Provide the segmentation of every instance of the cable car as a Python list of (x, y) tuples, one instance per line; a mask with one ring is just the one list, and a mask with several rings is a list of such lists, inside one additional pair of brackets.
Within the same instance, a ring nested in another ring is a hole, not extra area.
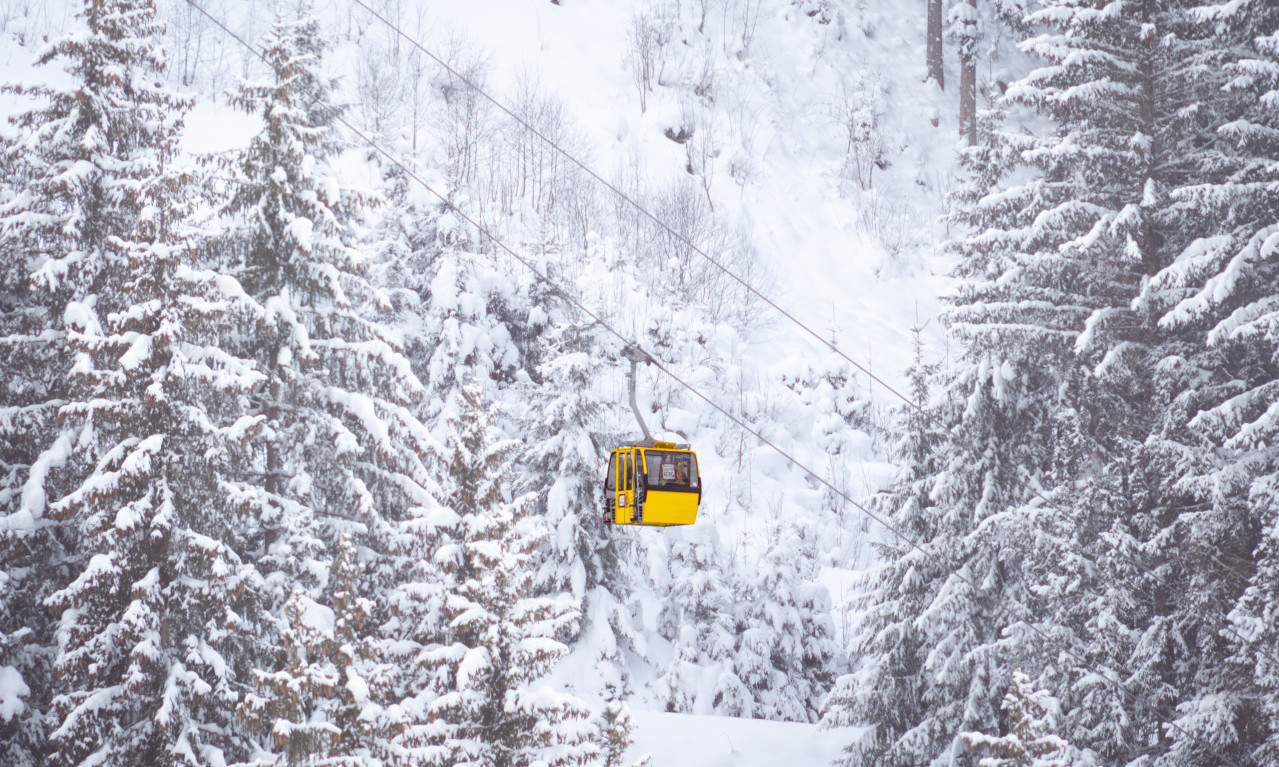
[(668, 442), (655, 442), (651, 445), (635, 445), (619, 448), (611, 451), (605, 482), (606, 520), (614, 524), (653, 526), (690, 525), (695, 523), (701, 494), (701, 488), (696, 454), (686, 446)]
[(605, 477), (605, 521), (610, 524), (653, 526), (691, 525), (695, 523), (701, 495), (701, 484), (696, 454), (685, 444), (653, 440), (638, 409), (635, 391), (635, 373), (638, 362), (651, 362), (646, 352), (634, 345), (630, 345), (622, 352), (630, 361), (628, 384), (630, 405), (643, 434), (642, 440), (629, 443), (611, 451)]

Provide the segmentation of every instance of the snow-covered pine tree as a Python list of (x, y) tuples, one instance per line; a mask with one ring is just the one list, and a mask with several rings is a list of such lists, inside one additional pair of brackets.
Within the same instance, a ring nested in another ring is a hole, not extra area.
[[(532, 402), (528, 444), (520, 461), (528, 469), (528, 491), (534, 495), (551, 534), (548, 555), (535, 584), (544, 593), (567, 592), (580, 602), (591, 589), (625, 580), (627, 573), (620, 572), (617, 547), (607, 534), (599, 494), (599, 454), (594, 435), (603, 406), (592, 391), (601, 371), (602, 361), (592, 351), (597, 341), (586, 326), (566, 322), (551, 329), (547, 335), (548, 361), (537, 370), (542, 383), (530, 385)], [(625, 588), (618, 590), (624, 598)]]
[(804, 560), (801, 535), (793, 524), (771, 526), (767, 551), (749, 570), (754, 575), (743, 591), (749, 601), (739, 607), (742, 630), (732, 664), (734, 672), (753, 698), (752, 714), (757, 718), (782, 721), (815, 722), (820, 717), (822, 705), (840, 671), (840, 654), (834, 638), (834, 625), (830, 615), (830, 596), (825, 586), (814, 581), (814, 573), (802, 573), (799, 566)]
[[(892, 621), (913, 620), (921, 652), (913, 659), (899, 658), (914, 680), (893, 685), (912, 696), (899, 711), (914, 711), (887, 740), (869, 740), (869, 750), (850, 753), (853, 764), (908, 763), (955, 752), (959, 731), (991, 729), (998, 721), (997, 697), (1008, 682), (1008, 664), (1038, 654), (1083, 658), (1080, 669), (1054, 671), (1053, 691), (1070, 704), (1092, 693), (1096, 727), (1115, 727), (1114, 708), (1130, 704), (1112, 682), (1129, 660), (1124, 650), (1104, 659), (1089, 652), (1116, 650), (1131, 638), (1118, 635), (1096, 643), (1091, 635), (1104, 626), (1089, 623), (1104, 606), (1097, 568), (1078, 568), (1090, 586), (1056, 601), (1080, 559), (1097, 559), (1112, 521), (1126, 519), (1134, 508), (1151, 508), (1141, 450), (1159, 405), (1149, 382), (1142, 317), (1130, 308), (1143, 278), (1163, 256), (1152, 232), (1161, 214), (1160, 172), (1172, 179), (1194, 160), (1195, 122), (1178, 123), (1173, 84), (1202, 64), (1194, 39), (1179, 44), (1178, 11), (1154, 3), (1049, 2), (1035, 19), (1050, 30), (1025, 46), (1049, 62), (1008, 89), (1009, 106), (1035, 108), (1054, 121), (1045, 135), (996, 133), (968, 154), (975, 192), (961, 207), (961, 221), (975, 233), (957, 242), (962, 282), (945, 319), (966, 348), (962, 360), (942, 381), (958, 398), (937, 415), (950, 431), (931, 468), (929, 528), (916, 541), (923, 551), (909, 586), (926, 599)], [(1083, 413), (1090, 428), (1068, 461), (1058, 431), (1070, 415)], [(1031, 180), (1008, 185), (1006, 171), (1020, 164), (1036, 171)], [(1112, 733), (1111, 748), (1145, 741), (1144, 734)], [(1054, 496), (1052, 485), (1076, 491), (1090, 481), (1097, 490)], [(1054, 637), (1052, 643), (1024, 627), (1029, 622)], [(1067, 505), (1069, 512), (1043, 510), (1044, 502)], [(1169, 101), (1151, 102), (1157, 82)], [(1080, 742), (1092, 745), (1105, 737), (1098, 731)], [(1091, 689), (1067, 690), (1078, 679)]]
[(530, 513), (533, 499), (527, 495), (508, 501), (503, 486), (510, 476), (512, 453), (519, 443), (501, 439), (495, 421), (497, 407), (485, 407), (480, 386), (467, 385), (445, 411), (447, 482), (444, 498), (458, 516), (453, 544), (441, 546), (437, 556), (455, 580), (445, 606), (447, 645), (434, 652), (431, 659), (445, 681), (439, 698), (430, 705), (429, 718), (441, 724), (434, 733), (436, 750), (427, 752), (428, 764), (472, 763), (506, 767), (528, 767), (536, 763), (557, 767), (585, 765), (600, 752), (593, 742), (588, 709), (576, 697), (533, 686), (566, 650), (561, 640), (573, 632), (580, 616), (570, 599), (527, 596), (534, 577), (533, 559), (546, 533), (540, 518)]
[(1012, 674), (1012, 685), (1003, 700), (1002, 709), (1007, 720), (1006, 733), (997, 737), (979, 733), (964, 733), (963, 738), (968, 746), (979, 753), (994, 755), (981, 757), (977, 767), (1084, 767), (1095, 763), (1071, 748), (1067, 742), (1055, 734), (1053, 717), (1047, 709), (1049, 696), (1042, 690), (1036, 690), (1024, 672), (1017, 671)]
[(279, 659), (271, 672), (254, 669), (256, 691), (245, 695), (238, 708), (238, 715), (250, 728), (267, 736), (270, 750), (260, 749), (247, 765), (346, 765), (355, 760), (344, 760), (345, 754), (336, 753), (343, 733), (325, 714), (336, 698), (340, 680), (328, 650), (332, 646), (335, 617), (331, 609), (312, 600), (299, 587), (294, 589), (283, 609), (277, 630)]
[[(1175, 190), (1201, 180), (1215, 168), (1213, 114), (1198, 101), (1222, 82), (1218, 55), (1192, 20), (1191, 3), (1049, 2), (1030, 19), (1046, 31), (1023, 46), (1047, 62), (1007, 90), (1008, 105), (1035, 109), (1054, 124), (1047, 133), (997, 136), (1036, 172), (1032, 180), (1007, 186), (997, 169), (1007, 151), (974, 153), (976, 176), (989, 181), (961, 216), (975, 234), (958, 243), (964, 282), (947, 319), (968, 349), (949, 386), (966, 397), (934, 494), (949, 540), (963, 540), (946, 570), (957, 573), (922, 617), (932, 634), (926, 667), (942, 685), (933, 701), (964, 700), (963, 708), (933, 704), (951, 740), (950, 723), (987, 732), (994, 723), (992, 692), (1005, 684), (1007, 664), (1016, 659), (1068, 707), (1070, 739), (1118, 762), (1163, 750), (1169, 731), (1157, 713), (1186, 685), (1196, 664), (1177, 664), (1175, 650), (1195, 634), (1193, 611), (1168, 597), (1189, 592), (1173, 529), (1185, 493), (1160, 478), (1177, 476), (1177, 452), (1153, 433), (1178, 382), (1159, 378), (1160, 360), (1184, 353), (1176, 338), (1159, 334), (1150, 309), (1135, 301), (1144, 282), (1209, 225), (1169, 203)], [(1044, 635), (1016, 628), (1027, 621), (1038, 624)], [(952, 747), (937, 741), (932, 755)], [(983, 601), (1001, 610), (974, 609)]]
[(891, 487), (871, 501), (875, 510), (888, 520), (899, 534), (875, 543), (880, 564), (867, 570), (858, 583), (860, 595), (854, 604), (860, 617), (848, 640), (848, 650), (855, 662), (854, 672), (838, 678), (825, 704), (821, 726), (831, 728), (870, 725), (858, 740), (846, 746), (842, 765), (909, 765), (926, 760), (932, 745), (934, 695), (930, 676), (924, 670), (930, 648), (921, 618), (945, 581), (947, 562), (939, 556), (940, 513), (932, 492), (946, 459), (948, 436), (942, 427), (951, 417), (952, 401), (934, 402), (931, 385), (939, 371), (937, 364), (926, 362), (919, 328), (914, 329), (914, 362), (907, 372), (912, 402), (919, 406), (904, 405), (895, 412), (899, 439), (894, 449), (903, 467)]
[[(331, 566), (341, 534), (350, 533), (364, 564), (352, 587), (380, 601), (371, 618), (380, 636), (369, 644), (369, 668), (385, 670), (401, 635), (391, 613), (397, 604), (388, 600), (419, 582), (404, 557), (427, 553), (405, 539), (416, 534), (413, 524), (435, 513), (431, 477), (423, 461), (437, 443), (413, 412), (425, 392), (393, 335), (377, 319), (397, 305), (370, 281), (368, 260), (352, 244), (350, 221), (372, 201), (366, 196), (340, 189), (328, 165), (338, 141), (331, 127), (334, 115), (318, 57), (322, 46), (315, 20), (279, 18), (262, 45), (268, 70), (263, 81), (243, 82), (231, 96), (232, 104), (263, 119), (263, 130), (227, 166), (236, 180), (223, 210), (229, 229), (214, 245), (225, 270), (238, 278), (252, 304), (251, 324), (231, 340), (263, 376), (248, 403), (244, 447), (235, 455), (237, 479), (228, 492), (262, 522), (250, 548), (271, 592), (271, 607), (284, 629), (304, 631), (283, 612), (287, 601), (297, 613), (297, 588), (309, 602), (322, 603), (333, 583)], [(402, 679), (386, 672), (363, 705), (379, 717), (405, 694)], [(404, 721), (383, 718), (362, 747), (378, 754), (393, 747)], [(253, 666), (264, 679), (284, 671), (273, 656), (263, 656)]]
[[(390, 533), (385, 542), (374, 616), (377, 647), (373, 653), (386, 677), (381, 678), (376, 743), (391, 763), (434, 764), (443, 758), (439, 741), (445, 724), (433, 719), (429, 709), (447, 682), (447, 669), (435, 660), (447, 639), (444, 607), (453, 584), (436, 555), (441, 545), (448, 543), (459, 518), (451, 509), (432, 502), (411, 508), (406, 515), (389, 523)], [(391, 328), (403, 338), (405, 354), (414, 370), (425, 374), (425, 361), (437, 340), (438, 318), (425, 308), (430, 299), (429, 285), (439, 250), (435, 222), (440, 210), (414, 199), (410, 179), (398, 166), (385, 169), (386, 203), (371, 236), (373, 282), (386, 292), (392, 307)], [(447, 478), (447, 468), (431, 460), (430, 491), (433, 497), (441, 497), (441, 483), (432, 475)], [(442, 444), (434, 441), (430, 454), (437, 457), (445, 452)], [(415, 412), (426, 412), (424, 396), (412, 404)]]
[(1233, 119), (1235, 97), (1223, 90), (1236, 46), (1217, 25), (1201, 23), (1202, 4), (1144, 2), (1121, 7), (1049, 3), (1031, 18), (1048, 29), (1027, 46), (1050, 63), (1009, 91), (1054, 119), (1058, 134), (1030, 152), (1046, 179), (1067, 193), (1082, 236), (1064, 240), (1058, 250), (1076, 255), (1085, 266), (1104, 269), (1091, 277), (1095, 297), (1110, 293), (1109, 306), (1095, 306), (1075, 342), (1076, 363), (1063, 378), (1057, 418), (1058, 446), (1052, 483), (1063, 489), (1053, 500), (1072, 521), (1062, 568), (1045, 581), (1058, 625), (1080, 664), (1052, 682), (1037, 679), (1070, 708), (1067, 738), (1108, 760), (1125, 761), (1147, 754), (1165, 757), (1179, 730), (1163, 721), (1175, 705), (1221, 671), (1228, 649), (1221, 628), (1243, 584), (1224, 573), (1208, 551), (1237, 552), (1247, 530), (1224, 505), (1218, 515), (1201, 513), (1203, 499), (1182, 479), (1203, 463), (1203, 442), (1184, 427), (1202, 403), (1199, 390), (1210, 382), (1219, 363), (1202, 356), (1203, 336), (1157, 323), (1169, 297), (1143, 294), (1143, 286), (1201, 239), (1217, 234), (1224, 219), (1191, 202), (1197, 188), (1226, 181), (1232, 165), (1217, 128)]
[(300, 588), (295, 589), (283, 611), (280, 629), (280, 659), (274, 671), (255, 670), (253, 684), (257, 692), (247, 694), (238, 708), (239, 717), (270, 740), (274, 753), (259, 754), (248, 765), (305, 765), (317, 767), (365, 767), (390, 753), (383, 726), (395, 726), (371, 696), (370, 684), (388, 677), (387, 670), (378, 668), (374, 657), (377, 644), (369, 633), (374, 603), (359, 595), (361, 562), (351, 534), (346, 534), (336, 545), (337, 556), (330, 568), (329, 606), (309, 599)]
[(519, 302), (519, 286), (514, 279), (498, 270), (491, 257), (473, 251), (467, 225), (449, 210), (440, 213), (434, 250), (428, 259), (429, 280), (423, 290), (425, 318), (417, 339), (419, 356), (415, 356), (414, 366), (428, 391), (422, 418), (436, 424), (447, 402), (466, 385), (474, 381), (511, 382), (521, 368), (521, 355), (506, 310)]
[(527, 479), (524, 487), (536, 497), (537, 513), (543, 517), (550, 533), (537, 563), (536, 591), (544, 595), (569, 594), (583, 609), (581, 634), (575, 637), (599, 671), (594, 677), (600, 693), (609, 685), (623, 691), (628, 684), (624, 652), (643, 653), (629, 607), (634, 586), (643, 576), (626, 537), (615, 534), (601, 510), (598, 436), (603, 408), (595, 389), (602, 369), (600, 340), (587, 326), (561, 319), (543, 334), (546, 361), (537, 368), (539, 383), (530, 383), (529, 438), (519, 464)]
[(622, 767), (625, 753), (633, 742), (633, 722), (629, 710), (621, 700), (608, 700), (604, 707), (599, 713), (596, 722), (597, 731), (596, 740), (600, 745), (603, 758), (602, 767)]
[(264, 42), (262, 55), (270, 70), (265, 81), (243, 82), (230, 97), (233, 105), (262, 118), (265, 127), (229, 165), (235, 182), (225, 208), (230, 230), (218, 244), (226, 269), (238, 277), (257, 312), (252, 326), (238, 342), (264, 377), (249, 406), (253, 420), (241, 466), (240, 502), (255, 508), (263, 521), (262, 568), (279, 573), (272, 577), (281, 605), (295, 583), (311, 590), (323, 582), (330, 549), (344, 530), (358, 534), (358, 543), (380, 551), (390, 523), (410, 517), (412, 508), (430, 507), (429, 478), (421, 459), (435, 443), (410, 408), (424, 393), (397, 341), (372, 316), (391, 307), (386, 296), (367, 281), (367, 259), (350, 244), (349, 219), (372, 202), (367, 196), (341, 189), (326, 164), (335, 139), (328, 124), (333, 115), (318, 67), (318, 24), (306, 17), (278, 20)]
[[(3, 161), (6, 189), (0, 209), (0, 238), (5, 256), (0, 262), (0, 361), (6, 373), (0, 385), (0, 570), (6, 577), (0, 620), (0, 664), (12, 678), (4, 721), (0, 723), (0, 761), (16, 764), (44, 763), (47, 734), (44, 718), (55, 690), (52, 674), (54, 616), (41, 604), (70, 578), (73, 565), (46, 506), (70, 490), (87, 469), (71, 459), (75, 428), (59, 422), (58, 414), (70, 395), (69, 372), (74, 358), (68, 353), (65, 320), (67, 304), (90, 294), (102, 266), (109, 237), (130, 234), (138, 214), (135, 184), (138, 167), (117, 168), (116, 157), (134, 161), (153, 139), (151, 126), (139, 125), (140, 112), (125, 95), (123, 81), (160, 62), (145, 47), (138, 58), (126, 49), (117, 6), (88, 3), (81, 13), (91, 33), (60, 36), (42, 49), (35, 62), (40, 66), (63, 66), (71, 82), (58, 87), (5, 84), (5, 91), (35, 104), (11, 118), (16, 132), (4, 142)], [(120, 77), (112, 77), (111, 65), (124, 64)]]
[(712, 713), (740, 717), (754, 717), (754, 697), (736, 674), (733, 663), (739, 625), (734, 585), (717, 532), (714, 528), (696, 527), (671, 540), (667, 563), (668, 580), (658, 621), (658, 632), (673, 644), (674, 656), (669, 667), (655, 685), (659, 699), (669, 712), (708, 714)]
[[(46, 763), (125, 762), (222, 763), (238, 746), (228, 706), (235, 696), (235, 652), (254, 641), (247, 627), (256, 612), (253, 578), (230, 544), (237, 517), (216, 485), (235, 416), (234, 400), (254, 379), (217, 349), (225, 303), (190, 266), (192, 251), (182, 232), (186, 190), (173, 165), (186, 102), (161, 86), (165, 57), (157, 45), (162, 29), (150, 0), (86, 1), (80, 15), (87, 29), (53, 42), (40, 57), (43, 63), (65, 61), (72, 86), (31, 90), (45, 105), (18, 118), (27, 152), (18, 162), (27, 191), (6, 210), (6, 233), (26, 267), (37, 267), (32, 283), (45, 296), (48, 326), (41, 341), (56, 340), (71, 360), (67, 385), (50, 387), (67, 398), (58, 410), (62, 433), (33, 464), (18, 513), (38, 533), (44, 515), (61, 521), (74, 545), (66, 577), (42, 565), (31, 588), (60, 619), (54, 680), (34, 680), (52, 698)], [(48, 471), (66, 461), (76, 468), (59, 478)]]
[(1275, 532), (1279, 517), (1274, 476), (1279, 455), (1274, 448), (1279, 379), (1274, 307), (1279, 291), (1276, 243), (1279, 239), (1279, 197), (1276, 193), (1279, 123), (1272, 109), (1279, 92), (1279, 8), (1260, 3), (1234, 5), (1222, 2), (1194, 8), (1192, 18), (1209, 34), (1227, 80), (1225, 90), (1204, 90), (1199, 108), (1211, 114), (1217, 131), (1209, 173), (1169, 193), (1175, 207), (1183, 211), (1177, 225), (1193, 219), (1195, 240), (1178, 239), (1176, 259), (1150, 281), (1141, 299), (1166, 334), (1182, 342), (1160, 365), (1161, 377), (1173, 395), (1161, 426), (1161, 441), (1178, 460), (1167, 482), (1185, 498), (1167, 526), (1182, 541), (1175, 551), (1177, 577), (1159, 588), (1175, 597), (1166, 608), (1176, 641), (1193, 638), (1194, 673), (1178, 686), (1177, 724), (1159, 764), (1204, 765), (1227, 760), (1242, 764), (1268, 764), (1279, 758), (1279, 720), (1276, 716), (1279, 635), (1272, 626), (1277, 605)]

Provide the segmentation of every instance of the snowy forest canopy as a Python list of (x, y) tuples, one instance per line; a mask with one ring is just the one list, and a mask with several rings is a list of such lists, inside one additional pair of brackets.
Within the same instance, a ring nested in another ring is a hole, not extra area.
[[(960, 113), (932, 116), (959, 168), (928, 155), (887, 113), (907, 100), (885, 75), (849, 65), (827, 118), (836, 140), (826, 190), (860, 210), (859, 231), (885, 255), (874, 274), (914, 268), (904, 256), (930, 247), (909, 221), (941, 211), (954, 281), (942, 317), (953, 346), (944, 358), (917, 333), (908, 399), (889, 417), (864, 378), (837, 356), (759, 370), (743, 361), (770, 327), (769, 309), (689, 243), (768, 294), (775, 280), (752, 232), (725, 202), (763, 184), (765, 143), (729, 91), (769, 52), (770, 23), (809, 36), (817, 59), (870, 46), (884, 21), (861, 0), (642, 1), (628, 20), (624, 68), (641, 115), (675, 93), (675, 176), (650, 172), (637, 156), (611, 179), (657, 218), (646, 218), (388, 30), (344, 7), (291, 3), (225, 14), (261, 53), (236, 52), (185, 2), (86, 0), (63, 29), (38, 30), (31, 7), (3, 21), (49, 79), (6, 86), (18, 107), (4, 136), (0, 205), (0, 763), (9, 764), (621, 765), (632, 734), (627, 705), (848, 728), (844, 765), (1267, 765), (1279, 762), (1279, 523), (1274, 432), (1279, 428), (1278, 281), (1279, 212), (1279, 8), (1266, 1), (929, 0), (912, 9), (924, 98)], [(601, 456), (633, 432), (618, 396), (621, 343), (574, 305), (591, 305), (724, 409), (855, 495), (853, 466), (885, 531), (670, 381), (645, 375), (644, 405), (663, 433), (697, 441), (708, 489), (698, 527), (650, 536), (610, 529), (600, 513)], [(591, 147), (563, 104), (530, 74), (508, 96), (520, 118), (582, 158)], [(186, 120), (211, 102), (238, 111), (252, 128), (234, 149), (191, 150)], [(472, 40), (434, 37), (469, 82), (487, 84), (491, 66)], [(833, 604), (822, 573), (857, 571), (852, 605)], [(431, 23), (410, 4), (379, 4), (424, 41)], [(528, 256), (549, 283), (504, 256), (498, 240)], [(883, 490), (865, 466), (896, 464)], [(355, 125), (398, 161), (356, 141)]]

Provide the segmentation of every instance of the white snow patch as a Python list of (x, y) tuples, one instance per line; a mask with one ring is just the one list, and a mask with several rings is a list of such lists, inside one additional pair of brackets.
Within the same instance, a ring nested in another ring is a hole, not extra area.
[(682, 715), (634, 710), (631, 715), (636, 726), (634, 746), (627, 752), (626, 764), (651, 753), (654, 765), (695, 765), (705, 767), (826, 767), (835, 762), (850, 737), (847, 730), (819, 730), (817, 725), (710, 716)]

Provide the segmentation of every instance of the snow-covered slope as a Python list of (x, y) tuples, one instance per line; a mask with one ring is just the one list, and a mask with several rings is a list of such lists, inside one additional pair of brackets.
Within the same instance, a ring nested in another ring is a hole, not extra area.
[[(910, 327), (924, 326), (930, 357), (943, 357), (935, 297), (947, 289), (947, 259), (938, 252), (946, 194), (951, 188), (955, 123), (946, 95), (923, 83), (922, 3), (832, 2), (811, 16), (803, 3), (724, 2), (698, 25), (696, 4), (665, 0), (488, 0), (482, 3), (420, 0), (375, 4), (399, 18), (408, 36), (449, 61), (484, 61), (489, 93), (509, 105), (529, 83), (563, 105), (574, 153), (603, 177), (648, 201), (673, 184), (690, 181), (718, 217), (760, 260), (752, 282), (779, 306), (899, 391), (910, 356)], [(836, 631), (847, 621), (848, 573), (870, 561), (868, 541), (882, 532), (796, 467), (680, 394), (674, 384), (647, 370), (640, 378), (665, 433), (697, 445), (707, 488), (700, 525), (693, 530), (625, 531), (644, 552), (653, 578), (634, 605), (646, 654), (632, 658), (630, 699), (639, 727), (635, 753), (653, 753), (656, 764), (825, 764), (834, 757), (842, 738), (804, 725), (662, 714), (658, 678), (677, 652), (658, 626), (662, 602), (681, 575), (668, 568), (672, 550), (706, 545), (749, 573), (785, 529), (807, 536), (802, 577), (831, 587)], [(897, 399), (770, 308), (762, 308), (757, 323), (742, 329), (715, 327), (697, 383), (712, 389), (777, 444), (854, 498), (866, 498), (895, 471), (886, 432)], [(184, 150), (205, 156), (244, 146), (259, 126), (226, 106), (219, 95), (247, 66), (247, 54), (178, 0), (167, 2), (177, 77), (200, 97), (188, 121)], [(373, 129), (365, 56), (411, 46), (350, 0), (326, 0), (316, 9), (336, 44), (327, 68), (340, 82), (354, 122)], [(700, 307), (670, 308), (647, 292), (617, 285), (627, 272), (621, 267), (577, 274), (575, 288), (635, 337), (657, 322), (698, 323)], [(29, 71), (36, 37), (69, 29), (74, 2), (53, 2), (38, 17), (3, 28), (4, 79), (57, 78), (54, 70)], [(641, 20), (660, 21), (671, 34), (654, 54), (651, 90), (636, 85), (634, 33)], [(552, 680), (590, 699), (596, 685), (589, 641)], [(265, 9), (209, 5), (250, 41), (261, 34)], [(349, 185), (368, 188), (377, 177), (354, 151), (341, 165)], [(609, 415), (616, 430), (630, 429), (619, 368), (607, 383), (619, 408)], [(440, 168), (438, 153), (425, 141), (419, 159), (426, 168)], [(605, 243), (616, 265), (630, 256), (621, 243)], [(403, 148), (409, 139), (391, 129), (387, 141)], [(428, 78), (448, 78), (427, 60)]]
[(821, 731), (814, 725), (706, 716), (669, 714), (656, 712), (638, 712), (633, 715), (635, 726), (635, 743), (627, 753), (628, 764), (647, 755), (652, 756), (652, 767), (687, 765), (703, 767), (824, 767), (834, 762), (847, 738), (847, 732)]
[[(459, 35), (471, 41), (490, 61), (494, 96), (513, 93), (520, 78), (532, 76), (567, 106), (576, 125), (590, 138), (589, 164), (609, 178), (628, 163), (639, 163), (649, 184), (685, 174), (685, 148), (665, 138), (665, 129), (693, 123), (711, 137), (710, 192), (717, 209), (743, 223), (779, 284), (764, 291), (791, 313), (878, 375), (896, 384), (909, 361), (909, 327), (934, 319), (937, 295), (946, 289), (946, 265), (935, 252), (945, 227), (938, 221), (950, 181), (956, 135), (955, 121), (944, 94), (923, 81), (923, 3), (835, 3), (827, 25), (790, 3), (761, 4), (749, 47), (729, 27), (749, 11), (732, 2), (711, 16), (704, 39), (690, 33), (667, 43), (664, 69), (643, 113), (628, 63), (628, 29), (637, 14), (672, 14), (675, 3), (578, 0), (561, 4), (506, 0), (478, 4), (426, 0), (425, 44), (437, 50)], [(840, 175), (849, 139), (844, 125), (858, 108), (868, 112), (882, 168), (866, 171), (870, 189)], [(813, 357), (819, 347), (799, 328), (769, 311), (774, 326), (768, 344), (758, 348), (761, 366), (791, 355)], [(699, 88), (712, 94), (701, 103), (688, 92)]]

